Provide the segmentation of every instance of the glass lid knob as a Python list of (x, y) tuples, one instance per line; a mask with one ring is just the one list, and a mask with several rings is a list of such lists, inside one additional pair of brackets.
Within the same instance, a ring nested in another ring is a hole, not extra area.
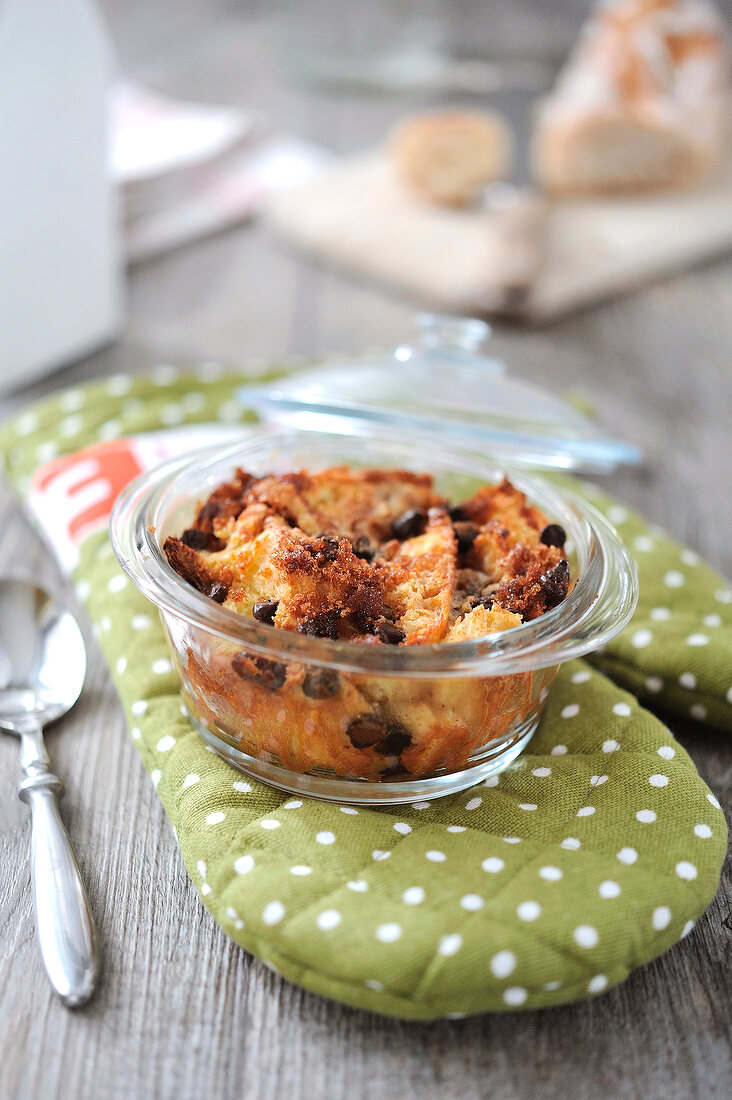
[(416, 315), (416, 323), (419, 330), (421, 343), (424, 349), (458, 349), (468, 352), (477, 352), (482, 344), (491, 334), (491, 327), (485, 322), (478, 319), (423, 312)]

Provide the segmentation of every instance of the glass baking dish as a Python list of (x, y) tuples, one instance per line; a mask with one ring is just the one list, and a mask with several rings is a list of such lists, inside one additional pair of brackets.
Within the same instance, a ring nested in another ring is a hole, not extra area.
[[(206, 742), (236, 768), (279, 788), (330, 800), (369, 804), (392, 804), (446, 795), (468, 787), (507, 767), (527, 744), (536, 728), (558, 665), (600, 647), (627, 624), (637, 600), (636, 568), (611, 525), (589, 504), (571, 492), (442, 439), (352, 421), (335, 431), (267, 427), (254, 430), (235, 445), (203, 451), (165, 464), (135, 480), (119, 497), (111, 521), (112, 541), (120, 563), (130, 579), (159, 609), (190, 718)], [(564, 526), (574, 585), (562, 603), (535, 620), (477, 641), (425, 646), (366, 646), (280, 630), (236, 614), (193, 589), (170, 567), (161, 549), (166, 537), (190, 526), (198, 505), (239, 467), (255, 475), (341, 466), (395, 468), (432, 473), (437, 489), (455, 504), (506, 474), (551, 521)]]

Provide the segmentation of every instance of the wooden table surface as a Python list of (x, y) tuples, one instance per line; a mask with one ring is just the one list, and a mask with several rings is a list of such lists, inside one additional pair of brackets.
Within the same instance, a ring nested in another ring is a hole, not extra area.
[[(96, 999), (84, 1010), (66, 1011), (48, 990), (35, 944), (28, 869), (28, 810), (16, 798), (17, 746), (9, 737), (0, 742), (0, 857), (0, 1097), (89, 1099), (314, 1098), (552, 1097), (727, 1098), (730, 1094), (732, 906), (729, 866), (718, 896), (687, 940), (597, 1000), (555, 1009), (416, 1026), (340, 1007), (287, 984), (226, 939), (198, 900), (157, 797), (127, 734), (122, 713), (96, 644), (85, 625), (91, 663), (82, 700), (48, 740), (56, 770), (67, 780), (63, 811), (86, 880), (101, 940), (101, 975)], [(516, 374), (558, 390), (579, 389), (594, 401), (608, 430), (647, 446), (647, 466), (615, 476), (612, 489), (731, 576), (732, 260), (689, 273), (540, 331), (497, 330), (493, 345)], [(447, 4), (434, 0), (353, 5), (317, 0), (289, 4), (107, 0), (103, 5), (125, 71), (171, 93), (259, 108), (280, 126), (346, 151), (377, 141), (394, 119), (430, 97), (327, 96), (289, 84), (277, 58), (300, 37), (350, 45), (405, 28), (394, 22), (397, 7), (406, 21), (426, 11), (447, 48), (562, 56), (586, 5), (577, 0)], [(412, 304), (313, 267), (251, 225), (201, 242), (131, 272), (127, 321), (119, 343), (0, 403), (3, 416), (60, 386), (119, 370), (144, 370), (162, 361), (271, 359), (287, 354), (352, 352), (405, 339), (412, 332)], [(64, 590), (66, 586), (6, 488), (0, 490), (0, 562)], [(732, 793), (732, 748), (728, 735), (676, 720), (671, 726), (727, 807)], [(515, 95), (506, 104), (520, 124), (528, 104)]]

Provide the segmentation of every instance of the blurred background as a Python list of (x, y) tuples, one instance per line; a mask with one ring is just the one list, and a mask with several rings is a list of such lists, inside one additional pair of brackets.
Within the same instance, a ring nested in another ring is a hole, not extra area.
[[(298, 210), (288, 212), (293, 233), (260, 216), (273, 194), (339, 166), (340, 158), (380, 148), (397, 122), (419, 111), (450, 107), (499, 112), (512, 131), (515, 157), (506, 178), (519, 190), (528, 183), (528, 143), (537, 101), (550, 90), (593, 6), (586, 0), (461, 0), (383, 0), (346, 4), (330, 0), (271, 2), (220, 0), (100, 0), (95, 7), (73, 2), (100, 15), (112, 53), (115, 78), (127, 84), (122, 113), (133, 129), (147, 113), (175, 116), (189, 135), (196, 132), (191, 104), (224, 109), (201, 123), (214, 129), (213, 144), (187, 177), (177, 174), (175, 160), (147, 134), (142, 149), (154, 167), (131, 166), (118, 198), (125, 238), (119, 253), (124, 276), (118, 311), (105, 338), (23, 392), (14, 389), (4, 400), (8, 411), (60, 385), (112, 372), (148, 370), (157, 364), (214, 361), (240, 365), (387, 348), (412, 337), (414, 310), (432, 304), (369, 271), (345, 273), (341, 257), (311, 259), (297, 238)], [(732, 197), (727, 189), (724, 205), (712, 195), (700, 217), (688, 206), (664, 206), (665, 245), (704, 221), (706, 238), (687, 263), (673, 258), (659, 276), (618, 276), (606, 295), (528, 324), (497, 318), (491, 347), (513, 373), (592, 407), (605, 429), (646, 449), (649, 460), (644, 471), (618, 474), (617, 490), (672, 526), (679, 537), (703, 542), (701, 517), (695, 513), (693, 484), (730, 457), (721, 421), (715, 430), (721, 395), (729, 394), (728, 348), (732, 342), (732, 263)], [(643, 261), (647, 228), (643, 205), (623, 210), (611, 204), (614, 219), (600, 230), (587, 223), (583, 256), (618, 254)], [(181, 226), (170, 215), (213, 181), (214, 200)], [(664, 482), (675, 482), (690, 502), (682, 515), (675, 514), (671, 493), (649, 494), (662, 466)], [(715, 5), (729, 26), (732, 21), (732, 0)], [(725, 554), (716, 538), (708, 551), (718, 559)], [(439, 275), (440, 249), (435, 245), (433, 263)]]

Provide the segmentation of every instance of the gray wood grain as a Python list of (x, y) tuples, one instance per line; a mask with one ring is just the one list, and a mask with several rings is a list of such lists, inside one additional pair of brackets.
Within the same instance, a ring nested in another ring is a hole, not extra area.
[[(28, 867), (29, 826), (26, 809), (15, 797), (17, 744), (0, 738), (0, 1081), (2, 1099), (235, 1098), (443, 1097), (720, 1098), (729, 1096), (732, 933), (732, 880), (729, 864), (717, 899), (689, 938), (604, 997), (564, 1008), (423, 1025), (399, 1023), (340, 1007), (290, 986), (229, 942), (203, 908), (188, 880), (164, 814), (126, 732), (122, 712), (89, 629), (90, 671), (81, 701), (48, 739), (54, 765), (68, 785), (62, 809), (78, 855), (100, 932), (102, 963), (99, 993), (87, 1008), (69, 1013), (49, 993), (34, 940)], [(560, 390), (576, 388), (593, 400), (607, 429), (648, 446), (648, 466), (614, 477), (611, 488), (732, 576), (732, 509), (730, 505), (732, 378), (732, 261), (691, 273), (537, 332), (499, 329), (493, 342), (518, 375)], [(253, 226), (199, 243), (134, 271), (130, 280), (128, 321), (119, 343), (2, 402), (3, 415), (62, 385), (123, 369), (144, 370), (162, 360), (277, 358), (284, 354), (351, 352), (404, 339), (411, 330), (412, 305), (307, 264)], [(313, 30), (335, 42), (358, 38), (358, 7), (325, 0), (277, 5), (201, 0), (195, 3), (104, 0), (124, 70), (173, 93), (258, 107), (282, 125), (345, 150), (371, 143), (420, 98), (331, 98), (288, 85), (275, 61), (276, 46)], [(425, 2), (400, 6), (402, 13), (427, 8), (450, 48), (562, 55), (586, 6), (581, 0), (446, 4)], [(7, 490), (0, 487), (0, 563), (64, 589), (65, 585)], [(732, 748), (725, 734), (675, 721), (671, 725), (727, 807), (732, 793)], [(526, 105), (515, 98), (506, 107), (521, 122)], [(394, 21), (389, 3), (371, 4)]]

